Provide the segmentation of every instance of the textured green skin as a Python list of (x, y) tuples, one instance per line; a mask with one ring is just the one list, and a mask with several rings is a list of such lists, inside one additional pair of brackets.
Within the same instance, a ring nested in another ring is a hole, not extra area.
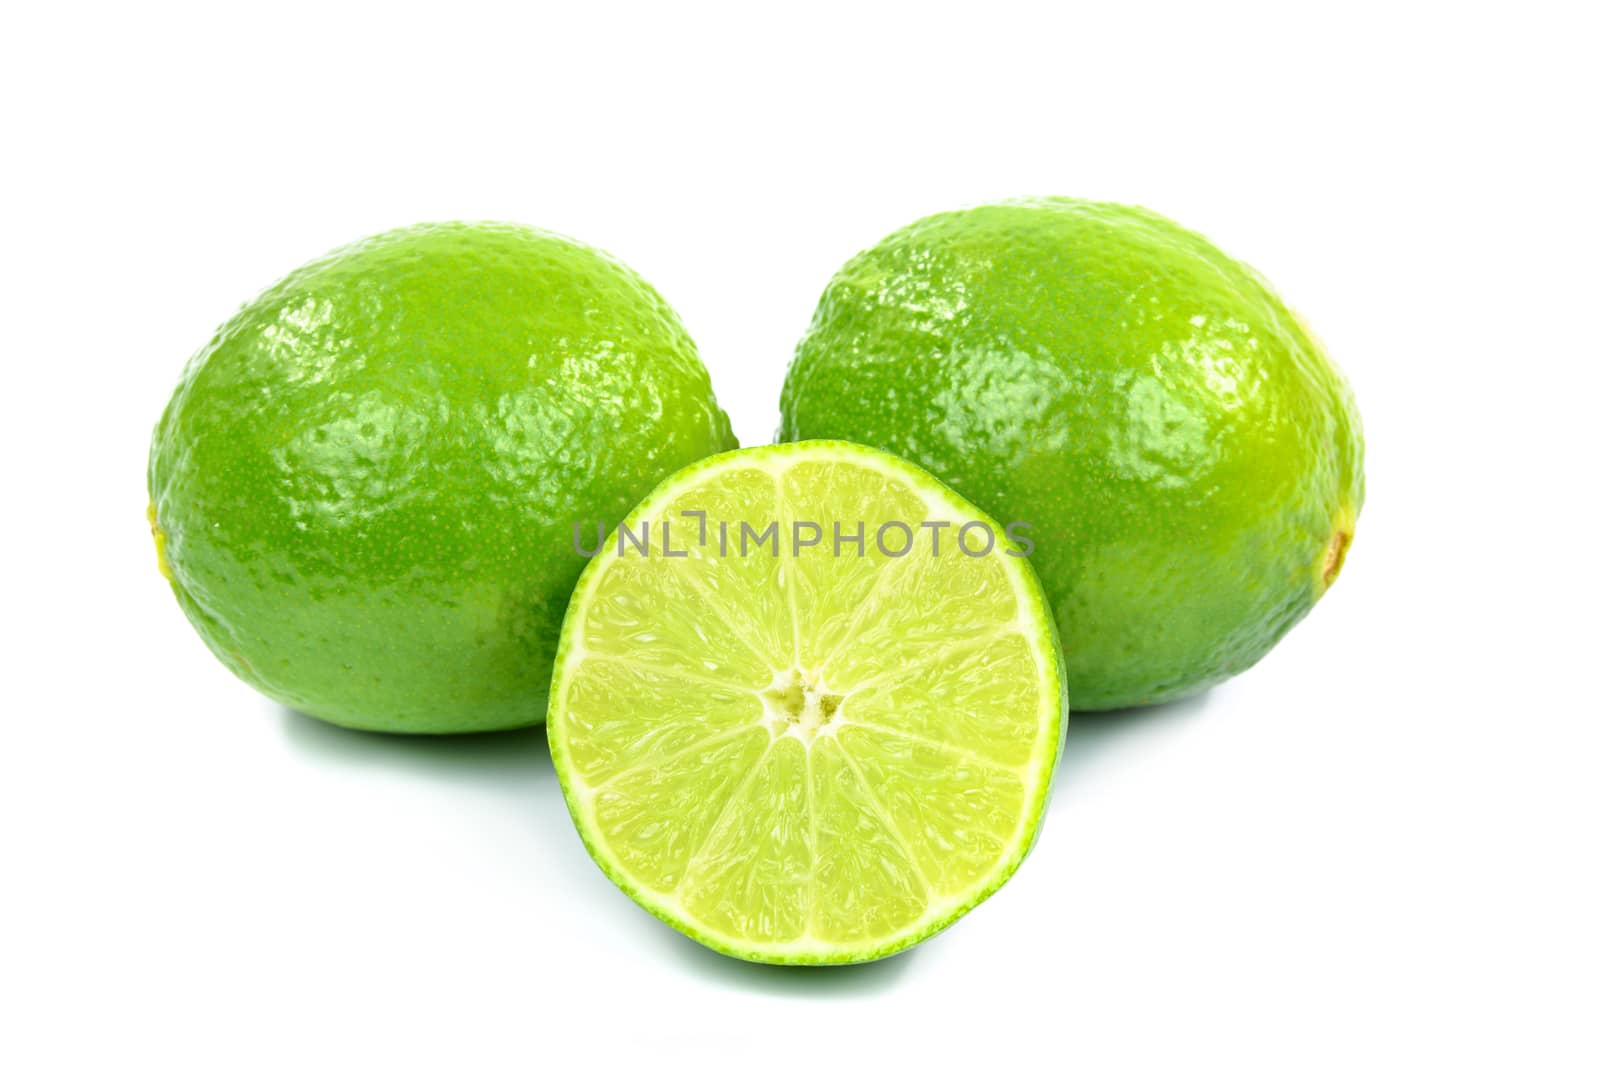
[(779, 440), (842, 438), (882, 448), (924, 466), (1000, 520), (1031, 522), (1035, 567), (1057, 613), (1075, 709), (1125, 707), (1172, 699), (1206, 688), (1255, 664), (1308, 611), (1337, 573), (1364, 496), (1363, 441), (1353, 395), (1312, 336), (1257, 274), (1169, 220), (1139, 208), (1054, 198), (1008, 202), (932, 216), (902, 229), (846, 264), (825, 291), (784, 383)]
[(287, 705), (344, 726), (400, 732), (460, 732), (509, 728), (542, 722), (564, 608), (585, 561), (572, 547), (573, 522), (614, 524), (665, 475), (701, 457), (737, 446), (690, 338), (663, 298), (618, 260), (563, 237), (519, 225), (452, 223), (391, 231), (342, 248), (288, 276), (241, 310), (191, 359), (153, 436), (148, 479), (158, 548), (183, 610), (222, 662), (262, 692)]

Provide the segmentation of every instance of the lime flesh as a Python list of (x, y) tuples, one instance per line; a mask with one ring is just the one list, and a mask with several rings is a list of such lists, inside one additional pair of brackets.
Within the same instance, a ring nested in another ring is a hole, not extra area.
[[(838, 442), (806, 442), (725, 453), (676, 473), (646, 499), (589, 564), (571, 600), (557, 657), (548, 725), (553, 758), (575, 823), (590, 853), (609, 877), (651, 913), (715, 950), (746, 959), (795, 964), (847, 963), (887, 956), (940, 931), (998, 888), (1016, 870), (1037, 834), (1064, 728), (1065, 686), (1052, 620), (1031, 568), (987, 517), (920, 469), (875, 450)], [(947, 522), (936, 553), (927, 523)], [(776, 540), (754, 542), (775, 521)]]

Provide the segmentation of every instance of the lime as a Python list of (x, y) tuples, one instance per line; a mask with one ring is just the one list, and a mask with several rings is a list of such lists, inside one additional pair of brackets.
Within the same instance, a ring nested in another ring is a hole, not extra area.
[(1075, 709), (1121, 707), (1162, 701), (1204, 689), (1254, 664), (1309, 610), (1340, 571), (1363, 499), (1363, 439), (1352, 393), (1317, 341), (1257, 274), (1188, 230), (1145, 209), (1064, 199), (1036, 199), (995, 204), (923, 218), (851, 260), (828, 285), (784, 383), (780, 440), (843, 438), (886, 449), (925, 467), (1004, 522), (1021, 522), (1061, 632)]
[(553, 759), (578, 831), (604, 872), (641, 905), (675, 928), (728, 955), (777, 963), (831, 964), (873, 959), (902, 950), (947, 926), (1002, 885), (1022, 862), (1038, 831), (1064, 727), (1064, 691), (1057, 639), (1033, 572), (1001, 528), (925, 472), (888, 455), (844, 442), (811, 442), (731, 452), (691, 466), (661, 484), (612, 535), (584, 572), (570, 603), (557, 659), (548, 728)]
[(542, 721), (561, 616), (584, 562), (572, 549), (574, 520), (616, 521), (665, 475), (691, 461), (736, 445), (691, 339), (664, 300), (624, 264), (570, 239), (518, 225), (451, 223), (392, 231), (347, 246), (292, 273), (237, 313), (189, 363), (154, 434), (149, 461), (150, 516), (162, 568), (189, 619), (224, 664), (271, 698), (315, 716), (352, 727), (405, 732), (457, 732), (515, 727)]

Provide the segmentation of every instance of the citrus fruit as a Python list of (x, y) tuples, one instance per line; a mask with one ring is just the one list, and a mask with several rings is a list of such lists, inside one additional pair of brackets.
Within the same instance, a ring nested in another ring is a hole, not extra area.
[(236, 313), (190, 361), (154, 433), (149, 462), (150, 517), (162, 568), (188, 617), (222, 662), (269, 697), (314, 716), (352, 727), (401, 732), (455, 732), (508, 728), (542, 721), (561, 616), (584, 561), (572, 548), (574, 521), (616, 521), (669, 471), (736, 444), (691, 340), (664, 300), (631, 270), (603, 253), (558, 235), (517, 225), (450, 223), (391, 231), (350, 245), (295, 271)]
[(688, 467), (661, 484), (611, 537), (583, 574), (567, 612), (553, 683), (548, 738), (567, 803), (588, 850), (607, 875), (646, 909), (702, 943), (735, 957), (779, 963), (846, 963), (889, 955), (937, 932), (996, 890), (1016, 870), (1037, 834), (1064, 728), (1063, 678), (1050, 616), (1030, 567), (986, 516), (925, 473), (887, 454), (840, 442), (807, 442), (727, 453)]
[(1075, 709), (1151, 704), (1202, 690), (1254, 664), (1310, 609), (1340, 572), (1363, 498), (1363, 438), (1352, 393), (1315, 338), (1259, 276), (1191, 231), (1142, 208), (1055, 198), (1001, 203), (926, 217), (855, 257), (829, 282), (789, 370), (782, 395), (779, 439), (842, 438), (886, 449), (925, 467), (1005, 523), (1021, 522), (1060, 628)]

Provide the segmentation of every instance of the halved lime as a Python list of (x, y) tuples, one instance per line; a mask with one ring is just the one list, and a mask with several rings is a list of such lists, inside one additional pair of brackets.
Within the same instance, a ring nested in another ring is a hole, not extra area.
[(1063, 735), (1065, 698), (1059, 643), (1033, 571), (1004, 530), (929, 474), (886, 453), (841, 442), (811, 441), (724, 453), (671, 475), (608, 539), (584, 572), (570, 603), (557, 656), (548, 725), (552, 756), (574, 821), (593, 858), (615, 883), (653, 914), (702, 943), (737, 958), (789, 964), (844, 964), (890, 955), (940, 931), (996, 890), (1016, 869), (1036, 838)]

